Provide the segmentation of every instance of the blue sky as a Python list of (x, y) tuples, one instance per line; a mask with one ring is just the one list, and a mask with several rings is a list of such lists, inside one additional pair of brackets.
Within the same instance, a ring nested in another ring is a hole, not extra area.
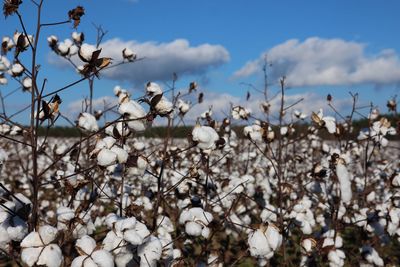
[[(292, 96), (292, 101), (303, 96), (307, 99), (300, 108), (316, 110), (323, 106), (326, 94), (331, 93), (340, 108), (346, 110), (349, 103), (349, 91), (358, 92), (362, 103), (374, 102), (384, 113), (387, 99), (399, 93), (400, 63), (398, 56), (400, 49), (399, 18), (400, 1), (284, 1), (204, 0), (200, 1), (184, 0), (114, 0), (48, 1), (44, 3), (43, 23), (64, 20), (68, 10), (80, 4), (86, 8), (86, 14), (77, 30), (84, 32), (88, 43), (95, 43), (95, 31), (92, 24), (101, 25), (108, 31), (105, 40), (104, 55), (110, 54), (115, 59), (120, 53), (111, 50), (128, 46), (141, 52), (139, 56), (143, 55), (149, 58), (148, 62), (139, 63), (134, 67), (109, 73), (96, 82), (95, 98), (112, 96), (112, 88), (118, 84), (133, 90), (134, 94), (143, 89), (144, 81), (150, 79), (164, 84), (175, 70), (180, 78), (178, 86), (184, 87), (191, 80), (197, 80), (202, 90), (211, 97), (210, 102), (217, 109), (223, 109), (220, 104), (223, 100), (241, 103), (248, 90), (240, 82), (250, 82), (261, 89), (262, 79), (260, 63), (264, 52), (273, 60), (270, 72), (271, 83), (275, 85), (279, 76), (286, 75), (291, 86), (288, 94)], [(50, 52), (44, 38), (39, 55), (43, 75), (49, 78), (49, 91), (80, 78), (73, 70)], [(83, 83), (60, 96), (65, 100), (63, 106), (73, 110), (79, 106), (76, 101), (87, 96), (87, 84)], [(61, 40), (68, 38), (73, 30), (70, 24), (45, 29), (42, 33), (42, 38), (54, 34)], [(0, 18), (0, 35), (12, 35), (15, 29), (21, 29), (15, 16), (6, 19)], [(21, 5), (21, 12), (27, 21), (28, 31), (33, 30), (34, 6), (27, 0)], [(7, 107), (11, 110), (22, 105), (22, 94), (16, 94), (8, 99)], [(1, 88), (3, 94), (14, 89), (11, 81), (7, 88)], [(254, 92), (253, 100), (247, 105), (254, 106), (256, 97)], [(20, 119), (24, 120), (25, 115), (21, 114)], [(314, 104), (311, 109), (310, 102)]]

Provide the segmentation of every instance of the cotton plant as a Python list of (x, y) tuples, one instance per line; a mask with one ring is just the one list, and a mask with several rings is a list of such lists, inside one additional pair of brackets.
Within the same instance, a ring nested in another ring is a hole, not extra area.
[(22, 250), (21, 254), (21, 258), (22, 262), (28, 266), (41, 265), (51, 267), (57, 267), (62, 265), (63, 261), (63, 257), (62, 252), (59, 246), (55, 243), (58, 232), (57, 229), (49, 225), (44, 225), (39, 227), (38, 231), (29, 233), (22, 241), (20, 245)]
[(96, 132), (100, 129), (99, 128), (96, 118), (91, 114), (86, 112), (82, 113), (78, 116), (78, 126), (84, 130), (88, 132)]
[(186, 234), (190, 236), (201, 236), (204, 238), (208, 238), (210, 234), (210, 230), (208, 226), (213, 219), (213, 215), (209, 212), (205, 211), (200, 207), (194, 207), (192, 208), (183, 210), (180, 215), (179, 219), (179, 223), (184, 225)]

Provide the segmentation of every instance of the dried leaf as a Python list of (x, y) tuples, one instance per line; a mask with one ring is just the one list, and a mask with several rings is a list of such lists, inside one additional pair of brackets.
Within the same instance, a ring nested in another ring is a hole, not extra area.
[(198, 102), (199, 104), (203, 102), (204, 94), (202, 93), (200, 93), (198, 97)]
[(3, 13), (5, 17), (12, 15), (18, 10), (19, 6), (22, 2), (22, 0), (4, 0), (3, 7)]
[(72, 20), (74, 20), (74, 28), (77, 28), (78, 24), (79, 25), (81, 17), (85, 14), (84, 9), (82, 6), (77, 6), (76, 8), (69, 11), (68, 14), (69, 18)]
[(97, 59), (95, 63), (96, 67), (100, 68), (101, 69), (107, 67), (111, 62), (111, 58), (99, 58), (101, 59)]
[(164, 94), (157, 94), (159, 95), (155, 95), (151, 100), (150, 103), (151, 107), (153, 107), (154, 108), (160, 101), (163, 95)]

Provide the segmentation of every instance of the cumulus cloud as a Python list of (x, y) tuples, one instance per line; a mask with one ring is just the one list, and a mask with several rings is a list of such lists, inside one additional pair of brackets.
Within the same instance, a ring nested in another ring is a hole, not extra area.
[(300, 86), (335, 85), (370, 84), (378, 85), (391, 84), (397, 84), (400, 80), (400, 61), (398, 56), (394, 50), (387, 49), (381, 51), (377, 54), (369, 55), (365, 52), (366, 45), (361, 43), (339, 39), (325, 39), (315, 37), (309, 38), (302, 42), (296, 39), (291, 39), (268, 50), (261, 54), (259, 58), (248, 62), (240, 69), (234, 73), (233, 78), (242, 78), (250, 76), (261, 71), (267, 55), (268, 61), (272, 63), (270, 70), (270, 78), (276, 81), (279, 77), (286, 76), (289, 86)]
[[(164, 81), (171, 80), (174, 72), (180, 75), (202, 75), (212, 68), (217, 67), (229, 61), (230, 57), (229, 53), (224, 47), (220, 45), (202, 44), (197, 46), (192, 46), (186, 39), (178, 39), (171, 42), (162, 43), (154, 42), (145, 42), (141, 43), (136, 41), (125, 41), (115, 38), (106, 41), (101, 45), (102, 51), (101, 55), (113, 58), (114, 63), (122, 61), (122, 49), (129, 48), (136, 53), (139, 58), (144, 58), (143, 60), (109, 69), (104, 71), (102, 75), (108, 78), (120, 81), (129, 81), (136, 85), (141, 85), (146, 82), (151, 81)], [(52, 55), (49, 59), (49, 63), (61, 67), (69, 63), (59, 59)], [(73, 60), (80, 64), (79, 60), (76, 56)]]

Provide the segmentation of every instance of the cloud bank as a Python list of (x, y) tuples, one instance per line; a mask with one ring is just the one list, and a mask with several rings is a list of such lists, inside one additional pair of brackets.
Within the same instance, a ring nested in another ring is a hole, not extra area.
[[(224, 47), (220, 45), (202, 44), (197, 46), (192, 46), (186, 39), (178, 39), (171, 42), (162, 43), (152, 42), (146, 42), (142, 43), (135, 41), (124, 41), (118, 38), (114, 38), (106, 41), (101, 45), (102, 51), (101, 56), (111, 57), (115, 63), (122, 61), (122, 50), (129, 47), (140, 58), (144, 58), (143, 60), (102, 71), (102, 75), (110, 79), (121, 81), (128, 81), (140, 86), (149, 81), (167, 81), (172, 79), (174, 71), (178, 76), (185, 75), (201, 75), (213, 68), (228, 62), (230, 58), (229, 52)], [(49, 59), (49, 63), (62, 67), (70, 64), (67, 62), (51, 54)], [(76, 56), (72, 59), (78, 64), (83, 64)]]
[(270, 78), (274, 81), (283, 76), (287, 77), (288, 85), (296, 87), (307, 86), (330, 85), (343, 85), (366, 84), (382, 85), (389, 84), (396, 84), (400, 82), (400, 64), (399, 57), (394, 50), (389, 49), (383, 50), (374, 55), (367, 55), (365, 50), (366, 45), (361, 43), (339, 39), (324, 39), (316, 37), (306, 39), (303, 43), (296, 39), (291, 39), (268, 50), (261, 54), (259, 58), (249, 61), (241, 68), (234, 73), (233, 78), (245, 78), (261, 71), (267, 55), (268, 62), (272, 63), (272, 67), (268, 69)]

